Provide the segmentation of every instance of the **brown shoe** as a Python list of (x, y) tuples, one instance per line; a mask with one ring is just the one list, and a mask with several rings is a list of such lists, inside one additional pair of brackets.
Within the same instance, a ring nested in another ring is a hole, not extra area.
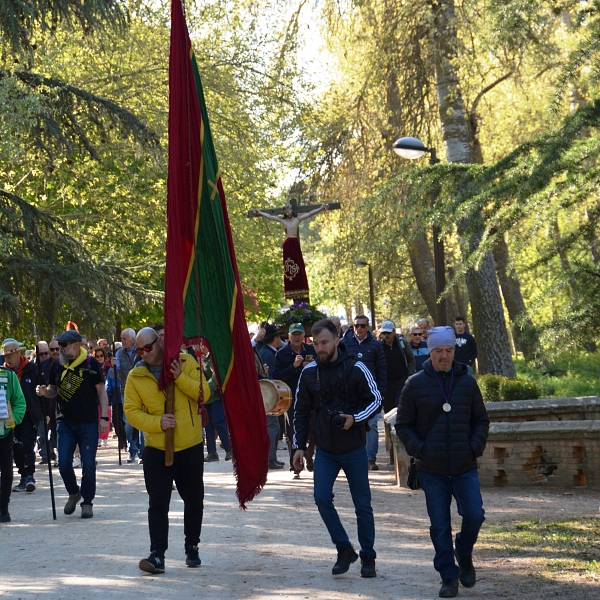
[(81, 499), (81, 493), (78, 493), (74, 495), (69, 495), (69, 498), (64, 508), (64, 513), (67, 515), (73, 514), (76, 508), (77, 504)]

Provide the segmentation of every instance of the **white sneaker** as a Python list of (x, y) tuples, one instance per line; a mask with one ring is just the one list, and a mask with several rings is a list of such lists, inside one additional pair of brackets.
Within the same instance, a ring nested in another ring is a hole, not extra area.
[(73, 461), (73, 467), (76, 468), (80, 468), (81, 466), (81, 460), (79, 456), (76, 456)]

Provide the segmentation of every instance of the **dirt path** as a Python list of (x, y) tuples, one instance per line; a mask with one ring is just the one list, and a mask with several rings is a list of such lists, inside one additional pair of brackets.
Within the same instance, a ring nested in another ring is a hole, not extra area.
[[(371, 475), (373, 502), (376, 518), (377, 579), (360, 579), (358, 563), (345, 575), (334, 579), (330, 573), (336, 555), (312, 499), (312, 475), (304, 472), (300, 481), (292, 481), (288, 471), (270, 472), (268, 486), (244, 513), (237, 508), (230, 462), (206, 464), (206, 493), (200, 570), (184, 567), (182, 503), (175, 491), (172, 499), (170, 540), (165, 575), (150, 576), (138, 571), (139, 559), (148, 555), (147, 502), (141, 466), (118, 465), (114, 441), (110, 448), (98, 452), (98, 487), (93, 520), (81, 520), (79, 508), (72, 517), (62, 514), (66, 495), (59, 475), (55, 471), (58, 511), (58, 521), (52, 522), (47, 474), (36, 473), (38, 488), (33, 494), (13, 493), (10, 507), (13, 523), (0, 525), (0, 597), (78, 600), (125, 598), (157, 599), (196, 598), (223, 600), (278, 598), (330, 600), (369, 599), (378, 600), (436, 598), (440, 583), (431, 563), (433, 554), (422, 492), (412, 492), (395, 487), (391, 467), (386, 466)], [(459, 591), (463, 598), (600, 598), (599, 583), (586, 579), (549, 581), (539, 577), (526, 560), (492, 555), (476, 556), (479, 584), (473, 589)], [(563, 495), (565, 490), (534, 489), (520, 495), (514, 490), (483, 490), (487, 519), (485, 527), (512, 519), (561, 518), (568, 516), (598, 516), (598, 490), (576, 490), (573, 495)], [(336, 486), (336, 503), (352, 540), (356, 541), (356, 529), (350, 496), (343, 478)]]

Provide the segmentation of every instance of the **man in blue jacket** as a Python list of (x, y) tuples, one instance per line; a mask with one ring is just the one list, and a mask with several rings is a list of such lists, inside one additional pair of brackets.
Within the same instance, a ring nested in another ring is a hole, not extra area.
[[(365, 365), (371, 373), (376, 382), (379, 391), (384, 397), (387, 387), (386, 361), (383, 347), (371, 333), (369, 319), (364, 315), (357, 315), (354, 320), (354, 330), (349, 330), (342, 340), (348, 354)], [(381, 413), (377, 412), (369, 421), (366, 442), (369, 470), (378, 470), (376, 459), (378, 448), (378, 419)]]
[[(469, 588), (475, 586), (476, 576), (472, 560), (472, 553), (484, 516), (477, 470), (477, 458), (483, 454), (488, 436), (489, 420), (477, 382), (467, 371), (467, 366), (454, 360), (456, 335), (451, 327), (434, 327), (428, 331), (428, 346), (431, 358), (423, 364), (423, 370), (408, 379), (401, 394), (396, 423), (396, 432), (410, 456), (415, 457), (421, 487), (424, 491), (427, 509), (431, 524), (430, 534), (435, 550), (434, 567), (443, 579), (439, 597), (456, 597), (459, 580), (463, 586)], [(456, 535), (456, 542), (453, 548), (450, 507), (453, 495), (462, 519), (461, 531)]]

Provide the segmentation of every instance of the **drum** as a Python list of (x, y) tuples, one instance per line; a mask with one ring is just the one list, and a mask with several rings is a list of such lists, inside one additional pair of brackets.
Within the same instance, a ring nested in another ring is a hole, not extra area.
[(290, 387), (282, 381), (278, 380), (273, 380), (263, 379), (259, 381), (265, 409), (266, 415), (278, 416), (283, 414), (288, 411), (291, 406), (292, 400), (292, 395)]

